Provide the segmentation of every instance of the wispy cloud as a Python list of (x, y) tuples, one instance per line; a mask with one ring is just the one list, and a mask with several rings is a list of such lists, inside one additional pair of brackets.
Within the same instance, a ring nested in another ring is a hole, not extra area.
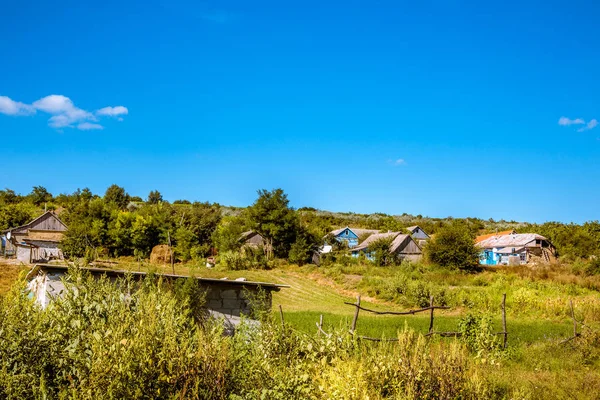
[(393, 166), (402, 166), (407, 164), (405, 160), (401, 158), (393, 160), (388, 160), (388, 164), (392, 165)]
[(562, 116), (564, 117), (559, 118), (558, 124), (562, 126), (567, 126), (574, 125), (585, 124), (585, 121), (582, 119), (580, 118), (572, 119)]
[(80, 123), (77, 125), (77, 129), (82, 130), (101, 130), (105, 128), (102, 125), (88, 122), (82, 122), (84, 123)]
[(97, 130), (105, 128), (98, 123), (98, 117), (118, 117), (119, 122), (123, 120), (121, 116), (128, 114), (128, 110), (125, 106), (105, 107), (100, 109), (93, 113), (75, 106), (72, 100), (66, 96), (53, 94), (34, 101), (31, 105), (15, 101), (5, 96), (0, 96), (0, 113), (8, 115), (19, 116), (25, 116), (35, 114), (37, 110), (51, 115), (48, 121), (49, 126), (57, 129), (68, 128), (73, 128), (81, 130)]
[(100, 109), (96, 111), (96, 115), (101, 116), (110, 116), (114, 117), (128, 114), (128, 110), (126, 107), (122, 106), (118, 106), (114, 107), (105, 107)]
[(581, 128), (576, 131), (581, 132), (582, 132), (593, 129), (594, 128), (598, 126), (598, 121), (595, 119), (593, 119), (587, 123), (586, 126)]

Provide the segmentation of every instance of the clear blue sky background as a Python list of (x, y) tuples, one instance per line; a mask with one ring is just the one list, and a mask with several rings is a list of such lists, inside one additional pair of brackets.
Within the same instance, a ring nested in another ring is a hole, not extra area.
[[(538, 221), (556, 220), (580, 222), (599, 219), (600, 171), (600, 127), (594, 129), (592, 119), (600, 119), (600, 2), (537, 2), (387, 1), (250, 1), (190, 2), (151, 0), (137, 3), (106, 0), (94, 3), (79, 1), (3, 2), (0, 13), (0, 95), (22, 104), (25, 116), (6, 111), (0, 115), (2, 173), (0, 185), (27, 194), (33, 185), (43, 185), (55, 194), (86, 187), (101, 194), (112, 182), (124, 186), (130, 194), (144, 197), (156, 188), (170, 201), (180, 198), (241, 206), (252, 203), (259, 188), (283, 187), (295, 207), (308, 206), (337, 211), (402, 213)], [(70, 97), (76, 108), (91, 112), (109, 106), (125, 106), (129, 114), (118, 117), (87, 118), (87, 123), (104, 127), (90, 130), (48, 126), (51, 115), (40, 108), (33, 114), (31, 103), (52, 94)]]

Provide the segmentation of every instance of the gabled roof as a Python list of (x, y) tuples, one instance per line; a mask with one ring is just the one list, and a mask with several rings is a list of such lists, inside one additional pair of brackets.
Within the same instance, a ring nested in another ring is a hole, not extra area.
[(408, 241), (412, 241), (413, 240), (411, 236), (407, 234), (399, 234), (393, 241), (390, 246), (390, 252), (394, 253), (399, 250), (403, 249), (406, 245)]
[(512, 230), (508, 230), (504, 231), (493, 233), (482, 235), (476, 237), (475, 242), (478, 243), (484, 240), (497, 236), (503, 236), (512, 234), (516, 234), (516, 231)]
[(422, 228), (421, 228), (417, 225), (413, 226), (411, 226), (406, 228), (406, 230), (410, 231), (410, 232), (414, 233), (414, 231), (418, 228), (420, 228), (422, 231)]
[(397, 237), (401, 233), (397, 232), (386, 232), (384, 233), (376, 233), (371, 235), (358, 246), (351, 249), (352, 252), (363, 250), (369, 247), (369, 245), (379, 240), (384, 239), (393, 239)]
[(3, 233), (15, 231), (25, 229), (33, 225), (38, 221), (49, 215), (53, 216), (56, 220), (66, 228), (67, 228), (66, 224), (52, 211), (47, 211), (43, 213), (43, 214), (24, 225), (19, 226), (7, 229), (1, 232), (3, 232)]
[[(399, 232), (386, 232), (370, 235), (363, 243), (356, 247), (351, 249), (351, 252), (359, 251), (363, 251), (367, 249), (370, 245), (379, 240), (384, 239), (392, 239), (389, 249), (391, 253), (401, 252), (410, 242), (414, 242), (413, 238), (408, 234), (403, 234)], [(415, 243), (415, 248), (420, 250), (419, 246)]]
[(533, 233), (528, 233), (524, 234), (513, 234), (497, 236), (492, 237), (484, 240), (475, 244), (481, 248), (490, 248), (521, 247), (527, 246), (527, 245), (536, 240), (543, 240), (549, 242), (548, 239), (540, 235)]
[(347, 229), (353, 232), (357, 237), (361, 236), (365, 234), (375, 234), (380, 232), (379, 230), (369, 229), (357, 228), (353, 228), (346, 226), (346, 227), (334, 230), (335, 231), (330, 232), (333, 236), (337, 236), (343, 232)]

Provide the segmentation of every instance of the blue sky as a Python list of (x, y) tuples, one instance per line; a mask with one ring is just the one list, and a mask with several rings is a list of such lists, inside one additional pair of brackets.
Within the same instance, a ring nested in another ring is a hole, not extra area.
[(156, 188), (170, 201), (180, 198), (241, 206), (253, 203), (257, 189), (283, 187), (295, 207), (308, 206), (336, 211), (408, 213), (440, 217), (474, 217), (543, 222), (550, 220), (582, 222), (597, 219), (600, 190), (600, 127), (596, 127), (600, 114), (600, 31), (598, 2), (505, 2), (419, 1), (254, 1), (185, 2), (171, 1), (118, 2), (109, 0), (93, 4), (79, 1), (3, 2), (0, 14), (0, 151), (3, 167), (0, 185), (27, 194), (35, 184), (57, 193), (88, 187), (101, 194), (112, 182), (124, 186), (130, 194), (144, 197)]

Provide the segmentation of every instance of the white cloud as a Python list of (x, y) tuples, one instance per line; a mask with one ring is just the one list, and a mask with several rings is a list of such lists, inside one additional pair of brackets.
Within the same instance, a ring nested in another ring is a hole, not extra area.
[(584, 120), (580, 118), (574, 119), (570, 119), (564, 116), (559, 119), (558, 124), (562, 126), (567, 126), (581, 124), (585, 124), (585, 122)]
[(586, 125), (576, 130), (578, 132), (582, 132), (593, 129), (598, 126), (598, 122), (595, 118), (586, 123), (586, 121), (580, 118), (574, 119), (570, 119), (564, 116), (559, 119), (558, 124), (562, 126), (579, 125)]
[(95, 117), (89, 112), (75, 106), (72, 101), (68, 97), (60, 95), (50, 95), (36, 101), (32, 104), (35, 109), (54, 115), (49, 119), (49, 125), (56, 128), (68, 127), (72, 127), (73, 124), (81, 121), (90, 120), (95, 121)]
[(82, 130), (101, 130), (105, 128), (102, 125), (88, 122), (84, 122), (77, 125), (77, 129)]
[(587, 130), (590, 130), (598, 126), (598, 121), (595, 119), (593, 119), (587, 123), (586, 126), (579, 129), (578, 128), (578, 132), (583, 132)]
[(128, 110), (126, 107), (122, 106), (111, 107), (109, 106), (110, 107), (105, 107), (96, 111), (96, 115), (101, 116), (109, 116), (113, 117), (122, 115), (126, 115), (128, 114)]
[(75, 106), (72, 100), (66, 96), (53, 94), (42, 98), (34, 102), (30, 105), (14, 101), (6, 96), (0, 96), (0, 113), (10, 115), (29, 115), (34, 114), (37, 110), (51, 115), (48, 121), (49, 126), (57, 129), (61, 129), (67, 127), (82, 130), (92, 130), (105, 129), (102, 125), (96, 123), (98, 120), (97, 116), (102, 117), (118, 117), (119, 122), (123, 120), (122, 116), (128, 114), (128, 110), (125, 106), (105, 107), (97, 110), (95, 114)]
[(388, 160), (388, 162), (390, 165), (397, 166), (405, 165), (407, 164), (405, 160), (400, 158), (401, 159), (392, 160)]
[(26, 115), (30, 115), (35, 113), (35, 109), (30, 105), (15, 101), (10, 98), (6, 96), (0, 96), (0, 113), (7, 115), (19, 116)]

